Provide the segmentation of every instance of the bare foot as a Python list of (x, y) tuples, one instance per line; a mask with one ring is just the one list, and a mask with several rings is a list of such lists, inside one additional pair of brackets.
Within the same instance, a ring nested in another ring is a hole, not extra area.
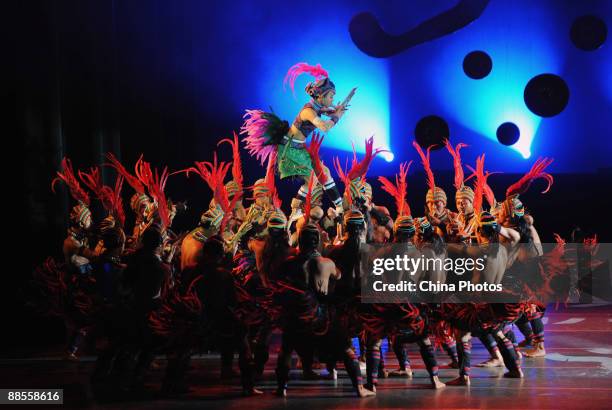
[(409, 368), (405, 368), (407, 369), (398, 369), (394, 370), (389, 373), (389, 376), (394, 377), (403, 377), (412, 378), (413, 376), (412, 370)]
[(493, 367), (501, 367), (503, 366), (503, 362), (496, 358), (491, 358), (486, 361), (478, 364), (477, 363), (476, 367), (484, 367), (488, 368)]
[(447, 386), (468, 386), (471, 384), (469, 376), (460, 376), (446, 383)]
[(275, 390), (275, 395), (278, 397), (287, 397), (287, 389), (285, 388), (277, 388), (276, 392)]
[(440, 381), (438, 376), (432, 376), (431, 378), (432, 388), (435, 389), (440, 389), (446, 387), (446, 384), (445, 384)]
[(517, 369), (519, 370), (510, 371), (504, 374), (504, 377), (507, 378), (523, 378), (524, 376), (524, 375), (521, 369)]
[(362, 398), (375, 396), (376, 395), (375, 391), (373, 391), (366, 389), (363, 385), (359, 385), (357, 388), (357, 393), (358, 397)]

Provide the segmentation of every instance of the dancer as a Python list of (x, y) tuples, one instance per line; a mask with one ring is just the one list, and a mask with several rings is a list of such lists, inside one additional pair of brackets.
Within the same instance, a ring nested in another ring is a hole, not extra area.
[[(289, 224), (301, 216), (301, 206), (305, 198), (311, 172), (313, 168), (312, 160), (305, 146), (305, 141), (315, 129), (325, 132), (331, 130), (345, 113), (348, 108), (348, 104), (354, 94), (355, 88), (342, 103), (333, 106), (333, 102), (336, 92), (334, 83), (330, 80), (328, 72), (319, 65), (313, 66), (303, 63), (297, 63), (288, 70), (285, 80), (293, 90), (296, 79), (302, 74), (308, 74), (314, 77), (315, 81), (308, 83), (305, 89), (311, 100), (303, 106), (290, 126), (287, 121), (283, 121), (274, 114), (264, 112), (260, 110), (246, 110), (246, 120), (241, 130), (241, 134), (246, 134), (244, 140), (249, 153), (255, 156), (264, 164), (272, 152), (277, 152), (278, 158), (278, 171), (281, 178), (298, 177), (303, 179), (303, 184), (291, 203), (292, 213), (289, 218)], [(323, 186), (338, 213), (342, 213), (341, 198), (334, 181), (327, 167), (323, 167), (322, 173), (317, 173), (316, 178)], [(323, 114), (330, 119), (322, 119)]]

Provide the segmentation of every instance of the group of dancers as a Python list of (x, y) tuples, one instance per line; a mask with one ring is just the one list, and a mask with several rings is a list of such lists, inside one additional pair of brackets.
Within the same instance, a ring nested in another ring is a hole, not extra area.
[[(433, 388), (442, 388), (436, 351), (441, 347), (451, 359), (448, 366), (458, 369), (458, 376), (445, 385), (470, 385), (472, 336), (480, 338), (492, 357), (478, 366), (507, 368), (506, 378), (522, 378), (522, 357), (545, 356), (542, 286), (526, 300), (514, 303), (361, 303), (362, 278), (360, 246), (367, 243), (401, 245), (407, 254), (437, 258), (488, 255), (486, 268), (471, 281), (501, 283), (506, 273), (535, 263), (562, 271), (563, 242), (551, 253), (545, 255), (533, 219), (519, 198), (538, 177), (546, 180), (549, 189), (554, 179), (545, 171), (552, 159), (538, 160), (520, 180), (506, 189), (506, 197), (499, 202), (490, 188), (482, 154), (466, 179), (460, 153), (465, 144), (445, 144), (455, 168), (455, 211), (450, 210), (446, 191), (437, 185), (429, 162), (430, 150), (413, 143), (426, 172), (428, 188), (424, 216), (414, 215), (408, 201), (407, 180), (410, 163), (401, 164), (395, 180), (378, 177), (382, 190), (394, 198), (396, 213), (374, 202), (374, 191), (366, 176), (370, 163), (380, 153), (371, 137), (365, 141), (365, 156), (359, 161), (355, 153), (349, 170), (336, 158), (332, 163), (344, 188), (343, 195), (319, 155), (324, 133), (333, 128), (347, 112), (354, 89), (342, 103), (334, 106), (335, 87), (324, 68), (299, 62), (289, 70), (286, 79), (292, 89), (297, 76), (306, 73), (315, 77), (305, 88), (310, 100), (291, 123), (263, 110), (247, 110), (241, 132), (246, 149), (262, 163), (266, 175), (248, 185), (243, 176), (239, 134), (219, 142), (231, 146), (232, 161), (205, 161), (175, 172), (155, 168), (141, 156), (131, 171), (109, 152), (105, 165), (116, 170), (115, 186), (104, 185), (100, 167), (75, 171), (69, 159), (64, 159), (52, 185), (63, 181), (74, 200), (61, 262), (50, 258), (33, 273), (32, 285), (38, 295), (34, 304), (41, 312), (64, 317), (70, 335), (67, 357), (75, 361), (86, 338), (105, 339), (91, 378), (92, 386), (100, 391), (129, 392), (140, 387), (157, 354), (166, 354), (167, 362), (162, 388), (168, 395), (188, 392), (190, 359), (197, 351), (220, 351), (223, 375), (231, 377), (233, 353), (238, 352), (241, 385), (245, 395), (261, 394), (257, 386), (268, 361), (271, 337), (278, 329), (282, 337), (275, 370), (278, 396), (286, 396), (293, 352), (298, 353), (304, 378), (318, 378), (314, 363), (325, 364), (327, 378), (337, 378), (337, 362), (342, 362), (358, 397), (375, 396), (379, 376), (413, 377), (406, 345), (416, 342)], [(173, 220), (186, 206), (165, 196), (167, 179), (195, 176), (210, 186), (212, 200), (194, 229), (181, 235), (172, 230)], [(288, 217), (282, 209), (275, 182), (279, 178), (301, 178), (303, 182), (292, 202)], [(380, 349), (387, 338), (400, 366), (391, 372), (386, 369)], [(127, 230), (122, 191), (125, 182), (134, 192), (129, 202), (134, 221), (132, 230)], [(452, 281), (453, 272), (420, 272), (417, 280)], [(95, 222), (91, 214), (93, 196), (104, 210), (104, 217)], [(518, 344), (514, 327), (525, 336)], [(551, 275), (543, 274), (542, 282), (550, 283)], [(324, 209), (324, 193), (332, 205)], [(360, 339), (359, 355), (352, 339)]]

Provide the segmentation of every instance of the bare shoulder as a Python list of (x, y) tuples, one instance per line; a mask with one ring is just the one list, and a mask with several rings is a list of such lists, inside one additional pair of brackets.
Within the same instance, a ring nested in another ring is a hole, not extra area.
[(319, 266), (324, 267), (335, 267), (335, 264), (332, 259), (326, 257), (320, 256), (321, 257), (317, 257), (317, 262)]
[(303, 120), (312, 120), (317, 117), (317, 115), (314, 109), (309, 107), (306, 107), (301, 110), (300, 114), (300, 118)]

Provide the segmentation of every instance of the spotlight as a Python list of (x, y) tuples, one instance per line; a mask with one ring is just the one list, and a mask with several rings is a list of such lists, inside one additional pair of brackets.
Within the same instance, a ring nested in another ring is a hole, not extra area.
[(388, 162), (392, 162), (394, 159), (394, 154), (391, 152), (384, 152), (380, 154), (382, 158), (386, 160)]

